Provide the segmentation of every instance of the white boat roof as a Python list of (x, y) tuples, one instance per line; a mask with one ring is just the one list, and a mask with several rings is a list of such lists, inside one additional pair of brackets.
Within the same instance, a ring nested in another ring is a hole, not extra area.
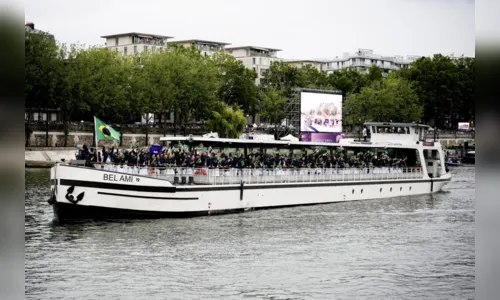
[(312, 142), (296, 141), (274, 140), (262, 140), (240, 139), (218, 138), (212, 138), (196, 136), (190, 137), (161, 137), (159, 141), (172, 142), (187, 142), (212, 143), (219, 143), (231, 145), (240, 144), (242, 148), (246, 145), (258, 146), (259, 145), (294, 146), (302, 147), (306, 146), (335, 147), (343, 147), (347, 146), (352, 147), (373, 147), (373, 148), (389, 146), (395, 148), (417, 148), (418, 146), (413, 143), (409, 143), (405, 141), (372, 142), (365, 142), (355, 141), (352, 139), (341, 139), (339, 143)]
[(239, 144), (246, 144), (259, 145), (264, 144), (287, 145), (291, 145), (304, 146), (308, 145), (313, 146), (330, 146), (328, 147), (337, 146), (342, 146), (338, 143), (328, 143), (308, 142), (298, 141), (276, 140), (264, 140), (240, 139), (218, 138), (209, 138), (193, 136), (194, 137), (161, 137), (159, 141), (168, 141), (173, 142), (180, 141), (187, 142), (191, 141), (195, 142), (216, 143)]

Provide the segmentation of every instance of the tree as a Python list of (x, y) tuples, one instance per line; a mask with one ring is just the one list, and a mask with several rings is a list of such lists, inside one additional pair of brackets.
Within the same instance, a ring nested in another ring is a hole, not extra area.
[(46, 114), (46, 146), (48, 146), (48, 108), (54, 106), (54, 94), (58, 79), (57, 74), (60, 67), (60, 60), (58, 60), (58, 48), (56, 42), (45, 33), (32, 33), (25, 30), (25, 106), (29, 108), (26, 141), (26, 145), (29, 146), (29, 137), (32, 131), (31, 126), (32, 112), (32, 108), (40, 109), (44, 107)]
[(166, 114), (169, 113), (174, 113), (174, 136), (176, 133), (176, 127), (179, 122), (183, 127), (189, 119), (200, 119), (209, 115), (216, 101), (219, 82), (218, 79), (218, 70), (214, 62), (207, 57), (201, 55), (199, 50), (193, 47), (187, 48), (177, 45), (171, 45), (168, 51), (143, 55), (144, 72), (149, 88), (148, 92), (156, 110)]
[(207, 128), (212, 131), (217, 132), (219, 137), (224, 138), (238, 138), (243, 133), (246, 123), (246, 118), (243, 111), (237, 107), (232, 108), (223, 102), (218, 102), (215, 107), (211, 115), (207, 122)]
[(271, 64), (269, 69), (264, 75), (262, 87), (265, 88), (271, 88), (275, 90), (280, 90), (285, 97), (292, 97), (292, 89), (303, 86), (299, 69), (286, 63), (282, 61), (273, 61)]
[(328, 76), (329, 81), (331, 86), (336, 89), (341, 91), (344, 99), (351, 93), (359, 93), (363, 87), (365, 87), (368, 83), (366, 75), (360, 73), (357, 69), (353, 68), (346, 68), (335, 71)]
[[(464, 60), (458, 59), (458, 60), (439, 54), (437, 54), (432, 57), (423, 57), (415, 61), (408, 70), (400, 71), (399, 76), (413, 82), (418, 96), (424, 105), (424, 110), (423, 121), (439, 128), (445, 127), (445, 123), (457, 125), (458, 119), (473, 117), (468, 113), (464, 116), (460, 115), (464, 106), (463, 101), (471, 102), (473, 98), (464, 95), (471, 95), (471, 83), (474, 79), (474, 72), (468, 71), (469, 67), (473, 70), (473, 63), (474, 59)], [(465, 111), (471, 111), (470, 105), (465, 105), (469, 107)]]
[(381, 80), (382, 80), (383, 77), (381, 68), (374, 64), (372, 64), (368, 69), (367, 79), (370, 83), (374, 81)]
[(219, 100), (224, 102), (229, 105), (237, 105), (241, 107), (246, 114), (255, 115), (257, 103), (257, 94), (258, 90), (255, 84), (255, 80), (257, 77), (257, 73), (253, 70), (247, 69), (242, 62), (237, 60), (231, 55), (222, 52), (218, 52), (213, 54), (211, 58), (218, 67), (220, 84), (218, 92), (218, 96)]
[(374, 81), (370, 86), (362, 88), (360, 94), (351, 93), (347, 98), (344, 105), (344, 112), (346, 113), (348, 121), (356, 125), (362, 125), (365, 121), (386, 122), (414, 122), (422, 117), (423, 107), (414, 91), (410, 82), (390, 74), (388, 77), (380, 81)]
[(327, 88), (331, 85), (328, 81), (328, 74), (324, 71), (320, 71), (312, 65), (308, 64), (298, 69), (299, 73), (299, 78), (298, 83), (299, 87), (306, 88)]
[(261, 112), (262, 116), (275, 126), (274, 128), (275, 138), (277, 138), (277, 130), (280, 125), (282, 120), (286, 117), (286, 112), (285, 108), (288, 100), (284, 95), (284, 91), (278, 90), (272, 87), (267, 87), (261, 94)]

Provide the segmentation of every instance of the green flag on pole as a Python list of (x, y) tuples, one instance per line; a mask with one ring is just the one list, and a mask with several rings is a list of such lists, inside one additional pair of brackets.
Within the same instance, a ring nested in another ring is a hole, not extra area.
[(111, 140), (119, 142), (120, 140), (120, 133), (112, 128), (111, 126), (107, 125), (101, 120), (95, 117), (95, 126), (96, 140)]

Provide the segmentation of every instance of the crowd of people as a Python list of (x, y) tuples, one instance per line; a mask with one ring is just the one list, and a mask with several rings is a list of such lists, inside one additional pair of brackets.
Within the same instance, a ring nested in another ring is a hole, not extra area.
[(105, 163), (155, 167), (184, 167), (207, 168), (347, 168), (406, 167), (406, 158), (391, 158), (386, 153), (376, 154), (369, 151), (359, 151), (349, 156), (344, 155), (344, 152), (338, 152), (332, 155), (328, 150), (318, 150), (307, 153), (285, 153), (278, 151), (272, 153), (263, 153), (255, 150), (245, 156), (242, 151), (229, 152), (222, 150), (208, 149), (193, 151), (180, 147), (164, 147), (157, 153), (151, 153), (150, 148), (133, 148), (125, 150), (114, 148), (107, 149), (103, 146), (102, 151), (89, 150), (85, 144), (77, 155), (77, 159), (85, 160), (90, 165), (94, 163)]

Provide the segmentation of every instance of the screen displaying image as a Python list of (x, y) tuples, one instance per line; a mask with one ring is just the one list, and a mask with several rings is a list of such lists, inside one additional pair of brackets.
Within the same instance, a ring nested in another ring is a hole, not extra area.
[(342, 95), (318, 93), (302, 92), (301, 95), (301, 132), (310, 132), (323, 133), (334, 132), (338, 133), (342, 132)]

